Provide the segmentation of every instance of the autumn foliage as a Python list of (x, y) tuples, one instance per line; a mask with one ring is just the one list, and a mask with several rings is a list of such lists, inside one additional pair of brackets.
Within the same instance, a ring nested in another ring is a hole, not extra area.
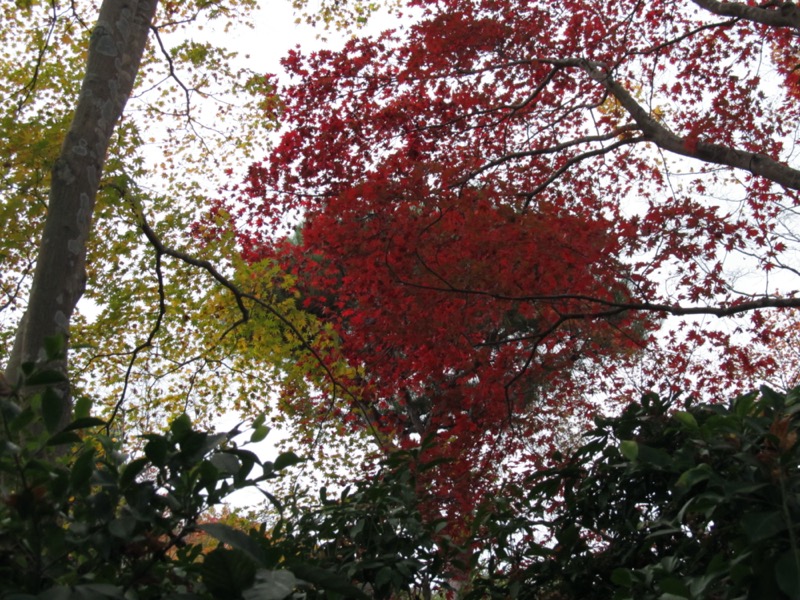
[[(592, 415), (592, 397), (609, 396), (621, 368), (640, 363), (642, 387), (687, 375), (690, 350), (706, 336), (691, 324), (668, 346), (653, 345), (653, 333), (666, 315), (738, 315), (768, 307), (795, 306), (792, 221), (800, 186), (793, 141), (799, 116), (793, 46), (800, 19), (794, 5), (680, 0), (591, 2), (418, 1), (410, 26), (372, 38), (353, 38), (340, 52), (290, 53), (283, 63), (292, 79), (283, 91), (285, 132), (267, 159), (250, 167), (247, 179), (211, 212), (229, 216), (246, 262), (276, 261), (295, 277), (299, 305), (333, 327), (339, 348), (316, 357), (333, 364), (344, 360), (351, 369), (336, 380), (337, 395), (348, 398), (348, 408), (337, 415), (356, 428), (372, 428), (385, 445), (409, 445), (436, 435), (438, 454), (450, 461), (429, 483), (440, 488), (443, 504), (463, 514), (505, 474), (501, 465), (525, 471), (576, 433), (570, 424)], [(704, 383), (720, 385), (750, 374), (717, 372)], [(732, 344), (726, 333), (718, 333), (717, 348)], [(655, 362), (637, 363), (643, 352), (655, 353)], [(741, 330), (757, 333), (760, 316)], [(740, 277), (756, 274), (756, 284)]]

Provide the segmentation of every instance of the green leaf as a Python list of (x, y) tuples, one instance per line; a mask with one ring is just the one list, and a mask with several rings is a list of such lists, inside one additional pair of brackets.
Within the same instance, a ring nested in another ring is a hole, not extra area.
[(375, 577), (375, 586), (379, 589), (391, 583), (393, 578), (393, 572), (392, 568), (388, 566), (383, 566), (377, 573)]
[(278, 511), (282, 511), (283, 507), (282, 503), (272, 494), (263, 489), (257, 488), (259, 492), (263, 494)]
[(15, 416), (9, 424), (9, 427), (12, 432), (17, 432), (27, 428), (36, 417), (36, 414), (31, 407), (28, 407)]
[(218, 434), (212, 434), (189, 430), (180, 439), (180, 449), (182, 457), (187, 461), (193, 463), (198, 462), (211, 451), (218, 447), (220, 443), (227, 439), (227, 434), (222, 433)]
[(666, 468), (670, 467), (673, 463), (672, 455), (660, 448), (656, 448), (642, 444), (638, 444), (638, 461), (658, 467)]
[[(22, 597), (29, 598), (35, 598), (39, 600), (45, 598), (48, 600), (71, 600), (73, 596), (73, 592), (68, 586), (55, 586), (45, 590), (37, 596), (16, 596), (18, 599)], [(16, 597), (14, 596), (4, 596), (4, 600), (11, 597)]]
[(691, 578), (689, 586), (690, 598), (705, 598), (710, 594), (706, 594), (706, 589), (713, 589), (713, 584), (718, 577), (715, 575), (707, 575), (703, 576), (696, 576)]
[(745, 417), (752, 413), (756, 400), (756, 392), (752, 392), (739, 396), (733, 402), (733, 412), (740, 417)]
[(254, 584), (256, 573), (256, 565), (245, 557), (241, 551), (218, 548), (205, 556), (200, 569), (202, 581), (216, 600), (237, 600), (242, 597), (242, 593)]
[(184, 437), (191, 431), (191, 419), (187, 414), (183, 413), (172, 421), (170, 425), (170, 431), (172, 432), (176, 439), (180, 441)]
[(90, 418), (91, 410), (93, 402), (91, 398), (85, 397), (80, 397), (75, 401), (74, 412), (74, 416), (76, 421), (87, 418)]
[(51, 388), (47, 388), (42, 395), (42, 414), (45, 426), (49, 433), (53, 433), (58, 429), (63, 417), (66, 413), (68, 408), (68, 401), (64, 395)]
[(359, 589), (352, 585), (347, 579), (340, 575), (314, 566), (300, 563), (288, 565), (289, 569), (299, 578), (327, 591), (334, 592), (341, 594), (346, 598), (351, 598), (359, 600), (369, 600), (369, 596), (365, 594)]
[(11, 420), (15, 418), (22, 412), (22, 408), (16, 402), (4, 397), (0, 396), (0, 413), (2, 417), (8, 420)]
[(25, 385), (28, 386), (51, 385), (67, 382), (66, 376), (62, 372), (55, 370), (42, 370), (40, 371), (36, 371), (25, 379)]
[(73, 487), (81, 487), (88, 483), (95, 469), (95, 453), (94, 448), (89, 447), (80, 454), (73, 465), (70, 474), (70, 481)]
[(169, 448), (169, 442), (164, 437), (152, 434), (148, 436), (149, 440), (144, 449), (145, 456), (156, 466), (164, 466)]
[(45, 446), (56, 446), (60, 445), (80, 443), (82, 439), (79, 434), (73, 431), (62, 431), (55, 434), (48, 439)]
[[(7, 440), (0, 440), (0, 456), (5, 454), (18, 455), (21, 453), (22, 449), (19, 445), (13, 443)], [(8, 471), (14, 473), (15, 471), (12, 467)]]
[(144, 469), (149, 464), (149, 459), (145, 457), (141, 457), (130, 462), (125, 466), (120, 477), (119, 484), (120, 488), (124, 488), (134, 482), (136, 478)]
[(290, 466), (303, 462), (303, 459), (299, 457), (293, 452), (289, 451), (290, 452), (285, 452), (279, 455), (274, 462), (273, 468), (276, 472)]
[(627, 460), (632, 462), (636, 460), (638, 456), (639, 450), (638, 445), (635, 441), (631, 440), (624, 440), (620, 442), (620, 452)]
[(800, 386), (793, 388), (787, 392), (786, 397), (786, 406), (796, 405), (800, 399)]
[(62, 431), (69, 431), (100, 426), (105, 426), (108, 422), (96, 417), (86, 417), (82, 418), (79, 418), (73, 421), (66, 426)]
[(210, 457), (209, 462), (221, 473), (227, 475), (232, 475), (238, 473), (241, 464), (238, 458), (230, 453), (216, 453)]
[(760, 388), (761, 395), (764, 400), (774, 407), (778, 408), (785, 406), (785, 396), (766, 385), (762, 385)]
[(66, 344), (64, 335), (60, 334), (54, 336), (46, 337), (44, 343), (45, 352), (48, 360), (55, 360), (63, 357), (65, 353)]
[(133, 535), (135, 531), (137, 522), (135, 518), (131, 517), (119, 517), (121, 518), (116, 518), (109, 522), (108, 528), (111, 535), (120, 539), (130, 539)]
[(745, 514), (740, 523), (751, 542), (757, 542), (774, 536), (786, 528), (786, 524), (780, 511), (776, 510), (768, 511), (752, 512)]
[(78, 592), (78, 597), (83, 598), (112, 598), (120, 600), (124, 600), (125, 596), (124, 590), (120, 587), (109, 584), (95, 583), (83, 584), (76, 586), (76, 592)]
[(674, 418), (679, 421), (686, 427), (695, 430), (699, 428), (697, 422), (695, 418), (691, 413), (684, 411), (676, 411), (672, 414)]
[(658, 584), (661, 589), (666, 594), (662, 594), (661, 598), (669, 597), (686, 599), (691, 597), (690, 591), (684, 583), (675, 577), (668, 577), (659, 581)]
[(282, 600), (290, 596), (297, 585), (297, 579), (293, 573), (287, 570), (278, 570), (272, 571), (263, 569), (256, 572), (256, 583), (252, 588), (245, 590), (242, 595), (245, 600)]
[(676, 483), (676, 487), (683, 488), (688, 490), (695, 485), (710, 478), (713, 474), (713, 470), (710, 465), (702, 462), (701, 464), (685, 471), (681, 474)]
[(628, 588), (633, 584), (634, 580), (630, 570), (623, 568), (615, 568), (611, 575), (611, 581), (616, 585), (621, 587)]
[(197, 526), (202, 530), (221, 542), (243, 553), (259, 565), (265, 564), (263, 552), (258, 543), (245, 533), (222, 523), (208, 523)]
[(256, 443), (261, 441), (265, 439), (269, 433), (271, 429), (267, 426), (262, 425), (255, 427), (250, 439), (250, 443)]
[(789, 550), (782, 555), (775, 564), (775, 575), (778, 586), (790, 599), (797, 600), (800, 596), (800, 551), (793, 550)]

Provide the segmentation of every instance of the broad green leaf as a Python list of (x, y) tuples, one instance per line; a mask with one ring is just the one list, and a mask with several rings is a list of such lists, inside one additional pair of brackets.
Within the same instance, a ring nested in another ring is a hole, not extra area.
[(270, 428), (266, 426), (260, 425), (255, 427), (252, 434), (250, 438), (250, 443), (256, 443), (261, 441), (265, 439), (270, 432)]
[(44, 347), (48, 360), (55, 360), (63, 357), (66, 346), (64, 335), (55, 335), (44, 339)]
[(83, 419), (90, 418), (92, 406), (93, 402), (91, 398), (84, 396), (79, 398), (75, 401), (74, 412), (74, 417), (76, 421)]
[(142, 457), (129, 462), (125, 465), (120, 476), (119, 484), (122, 489), (133, 483), (138, 475), (144, 470), (149, 463), (149, 459), (145, 457)]
[(691, 598), (690, 592), (687, 586), (682, 581), (675, 577), (668, 577), (658, 581), (658, 585), (664, 593), (661, 598), (667, 597), (684, 599)]
[(800, 598), (800, 550), (790, 550), (782, 554), (775, 564), (775, 576), (779, 587), (788, 597), (794, 600)]
[(66, 382), (68, 380), (62, 372), (54, 370), (44, 370), (40, 371), (37, 371), (26, 378), (25, 382), (27, 386), (52, 385)]
[(638, 460), (641, 462), (663, 468), (667, 468), (673, 465), (673, 461), (672, 456), (666, 451), (660, 448), (653, 447), (643, 444), (638, 444)]
[(698, 429), (698, 424), (694, 416), (690, 412), (682, 411), (676, 411), (673, 413), (673, 417), (687, 427), (694, 430)]
[(274, 462), (273, 467), (275, 471), (279, 471), (287, 467), (295, 465), (303, 461), (303, 459), (299, 457), (292, 451), (282, 453), (278, 456)]
[(48, 432), (53, 433), (57, 430), (69, 407), (67, 398), (62, 394), (52, 388), (47, 388), (42, 395), (42, 414), (45, 426)]
[(109, 522), (108, 527), (110, 533), (117, 538), (128, 540), (132, 537), (135, 531), (137, 523), (136, 519), (132, 517), (120, 517), (122, 518), (117, 518)]
[(79, 488), (88, 483), (95, 469), (95, 460), (96, 460), (94, 448), (89, 447), (80, 454), (72, 466), (70, 480), (73, 487)]
[(147, 436), (149, 440), (145, 446), (144, 449), (145, 456), (156, 466), (163, 466), (166, 461), (167, 454), (169, 450), (169, 443), (164, 437), (152, 434)]
[(200, 569), (201, 576), (204, 584), (216, 599), (233, 600), (242, 597), (243, 592), (254, 585), (256, 573), (256, 565), (241, 551), (218, 548), (205, 556)]
[(102, 583), (89, 583), (76, 586), (76, 590), (81, 598), (90, 598), (98, 600), (108, 598), (121, 600), (125, 600), (125, 594), (123, 588), (114, 585)]
[(46, 443), (47, 446), (56, 446), (70, 444), (80, 443), (82, 439), (79, 434), (73, 431), (60, 431), (49, 438)]
[(740, 521), (741, 525), (751, 542), (757, 542), (774, 536), (787, 528), (783, 515), (780, 510), (774, 510), (772, 511), (764, 511), (750, 512), (744, 515)]
[(178, 441), (182, 440), (191, 430), (192, 425), (190, 417), (184, 413), (172, 421), (170, 425), (170, 430)]
[(108, 423), (102, 419), (95, 417), (84, 417), (82, 418), (78, 418), (67, 425), (64, 429), (64, 431), (70, 431), (100, 426), (104, 426)]
[(708, 479), (713, 475), (713, 470), (709, 464), (702, 463), (687, 470), (681, 474), (676, 483), (676, 487), (688, 489), (699, 483)]
[(27, 407), (18, 414), (14, 416), (9, 425), (12, 432), (18, 432), (27, 428), (34, 420), (36, 418), (36, 414), (31, 407)]
[(630, 569), (621, 568), (617, 568), (612, 571), (611, 576), (611, 581), (616, 585), (622, 587), (628, 588), (633, 584), (634, 580), (632, 575)]
[(620, 442), (620, 451), (623, 456), (628, 460), (632, 462), (636, 460), (639, 453), (639, 449), (638, 445), (635, 441), (631, 440), (624, 440)]
[(236, 474), (242, 465), (237, 457), (228, 453), (216, 453), (211, 456), (209, 460), (222, 474), (229, 475)]
[(263, 569), (256, 572), (256, 584), (251, 588), (244, 591), (243, 596), (244, 600), (282, 600), (290, 596), (293, 592), (298, 582), (296, 577), (291, 571), (285, 570), (267, 570)]
[(339, 593), (344, 597), (359, 600), (369, 600), (369, 596), (354, 586), (343, 576), (312, 565), (301, 563), (292, 563), (287, 566), (297, 577), (327, 591)]
[(258, 543), (245, 533), (222, 523), (207, 523), (197, 526), (202, 530), (221, 542), (247, 555), (255, 564), (260, 565), (264, 564), (264, 557), (263, 552)]

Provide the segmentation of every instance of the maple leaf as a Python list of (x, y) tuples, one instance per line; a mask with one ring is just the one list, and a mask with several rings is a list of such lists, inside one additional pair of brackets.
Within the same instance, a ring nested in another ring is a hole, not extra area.
[[(773, 10), (724, 2), (730, 12), (712, 13), (718, 3), (620, 0), (603, 6), (583, 0), (562, 3), (416, 0), (423, 16), (406, 29), (374, 38), (352, 39), (340, 52), (292, 53), (284, 64), (296, 81), (284, 90), (286, 132), (261, 168), (253, 170), (237, 203), (245, 207), (238, 224), (241, 233), (295, 276), (307, 307), (339, 332), (341, 358), (359, 369), (359, 378), (346, 381), (363, 404), (362, 427), (375, 427), (401, 447), (432, 435), (441, 441), (428, 451), (445, 462), (427, 476), (448, 515), (463, 515), (501, 479), (499, 464), (539, 464), (549, 449), (573, 443), (577, 425), (593, 413), (592, 396), (616, 394), (616, 375), (656, 354), (648, 375), (670, 371), (678, 379), (692, 348), (705, 344), (734, 353), (734, 344), (693, 328), (687, 340), (675, 339), (676, 352), (650, 346), (664, 314), (728, 316), (772, 306), (799, 306), (795, 297), (737, 289), (735, 255), (756, 270), (777, 269), (775, 261), (758, 260), (769, 252), (768, 232), (797, 206), (800, 176), (787, 145), (800, 121), (792, 80), (766, 77), (760, 46), (784, 47), (792, 22), (772, 26)], [(259, 215), (293, 217), (303, 216), (298, 244), (270, 243), (270, 230), (247, 227)], [(737, 374), (721, 369), (705, 378), (712, 383)], [(744, 372), (754, 368), (744, 353), (735, 360)]]

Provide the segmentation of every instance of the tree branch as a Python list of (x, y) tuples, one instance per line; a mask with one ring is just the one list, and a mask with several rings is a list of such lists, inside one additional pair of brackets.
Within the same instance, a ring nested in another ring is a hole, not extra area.
[(582, 68), (595, 81), (603, 86), (608, 92), (614, 96), (638, 126), (647, 139), (663, 149), (673, 153), (710, 163), (728, 166), (747, 171), (790, 189), (800, 190), (800, 172), (765, 155), (700, 140), (688, 140), (677, 135), (656, 120), (628, 91), (625, 87), (614, 79), (608, 69), (602, 64), (582, 59), (566, 59), (566, 61)]
[(786, 27), (800, 30), (800, 7), (791, 2), (772, 1), (760, 6), (753, 6), (738, 2), (722, 2), (715, 0), (691, 0), (698, 6), (716, 15), (734, 17), (773, 27)]

